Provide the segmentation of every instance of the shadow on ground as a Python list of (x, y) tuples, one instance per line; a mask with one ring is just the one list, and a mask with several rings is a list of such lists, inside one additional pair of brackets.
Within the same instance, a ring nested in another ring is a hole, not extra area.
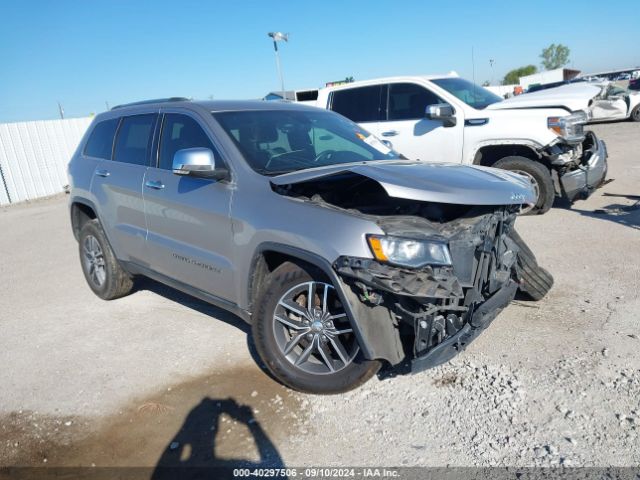
[[(159, 460), (151, 478), (155, 480), (166, 480), (178, 478), (233, 478), (233, 468), (268, 468), (273, 469), (284, 468), (284, 463), (277, 449), (254, 415), (252, 409), (248, 406), (238, 404), (233, 398), (215, 399), (206, 397), (191, 410), (180, 429), (167, 445)], [(225, 450), (221, 444), (229, 431), (221, 419), (226, 415), (234, 425), (248, 431), (248, 435), (237, 443), (233, 449), (224, 456), (221, 452)], [(245, 456), (251, 442), (257, 450), (257, 458), (251, 460)], [(281, 476), (275, 478), (287, 478)]]
[(203, 314), (212, 317), (213, 321), (221, 321), (236, 328), (246, 334), (247, 348), (253, 360), (260, 369), (272, 378), (274, 378), (260, 358), (252, 339), (251, 330), (251, 326), (246, 322), (235, 314), (194, 297), (161, 283), (146, 277), (142, 277), (136, 280), (135, 291), (149, 291), (177, 303)]
[(592, 211), (582, 210), (575, 208), (569, 210), (583, 216), (608, 221), (635, 229), (640, 231), (640, 196), (636, 195), (627, 195), (604, 193), (602, 197), (612, 197), (623, 198), (629, 200), (635, 200), (635, 203), (628, 205), (614, 203)]

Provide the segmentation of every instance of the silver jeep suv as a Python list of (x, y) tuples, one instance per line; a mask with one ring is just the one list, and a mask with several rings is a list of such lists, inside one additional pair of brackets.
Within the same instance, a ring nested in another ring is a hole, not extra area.
[(90, 288), (105, 301), (131, 293), (135, 276), (147, 276), (227, 310), (250, 322), (257, 351), (272, 374), (287, 386), (306, 392), (333, 393), (355, 388), (376, 373), (384, 363), (389, 369), (418, 371), (448, 361), (482, 331), (513, 298), (518, 288), (534, 299), (542, 298), (552, 285), (552, 277), (543, 269), (512, 227), (520, 208), (536, 199), (527, 179), (506, 171), (474, 166), (430, 164), (407, 160), (354, 123), (335, 113), (295, 104), (252, 101), (192, 102), (182, 98), (123, 105), (96, 117), (69, 164), (71, 226), (78, 242), (82, 268)]

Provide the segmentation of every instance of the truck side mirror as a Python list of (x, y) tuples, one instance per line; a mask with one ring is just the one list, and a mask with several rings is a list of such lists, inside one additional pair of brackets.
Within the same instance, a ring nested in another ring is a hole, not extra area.
[(444, 103), (434, 104), (426, 106), (425, 117), (428, 119), (434, 120), (438, 120), (442, 121), (444, 127), (452, 127), (456, 125), (457, 121), (454, 109), (451, 105)]
[(213, 153), (209, 148), (192, 148), (182, 149), (175, 152), (172, 165), (173, 173), (177, 175), (188, 175), (196, 177), (220, 180), (227, 178), (229, 171), (225, 168), (216, 167), (216, 161)]

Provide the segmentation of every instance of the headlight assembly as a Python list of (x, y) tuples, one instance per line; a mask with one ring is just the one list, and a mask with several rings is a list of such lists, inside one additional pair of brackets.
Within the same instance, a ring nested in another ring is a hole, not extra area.
[(584, 133), (584, 124), (590, 119), (587, 113), (583, 111), (579, 111), (567, 116), (557, 117), (548, 117), (547, 120), (548, 128), (567, 141), (572, 142), (581, 141), (585, 138)]
[(405, 267), (416, 268), (422, 267), (428, 265), (451, 265), (451, 259), (449, 250), (447, 244), (441, 241), (435, 240), (423, 240), (413, 239), (391, 236), (367, 235), (367, 241), (375, 258), (379, 261)]

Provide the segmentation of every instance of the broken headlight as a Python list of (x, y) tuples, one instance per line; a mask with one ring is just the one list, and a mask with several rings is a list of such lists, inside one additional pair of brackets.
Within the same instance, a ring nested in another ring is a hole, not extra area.
[(583, 111), (577, 111), (568, 116), (556, 117), (548, 117), (547, 121), (548, 125), (548, 128), (557, 134), (565, 140), (571, 142), (581, 141), (585, 139), (584, 130), (584, 125), (589, 119), (588, 114)]
[(367, 240), (374, 256), (379, 261), (401, 266), (416, 268), (422, 267), (428, 265), (451, 265), (451, 257), (447, 244), (441, 241), (435, 240), (423, 240), (413, 239), (391, 236), (368, 235)]

